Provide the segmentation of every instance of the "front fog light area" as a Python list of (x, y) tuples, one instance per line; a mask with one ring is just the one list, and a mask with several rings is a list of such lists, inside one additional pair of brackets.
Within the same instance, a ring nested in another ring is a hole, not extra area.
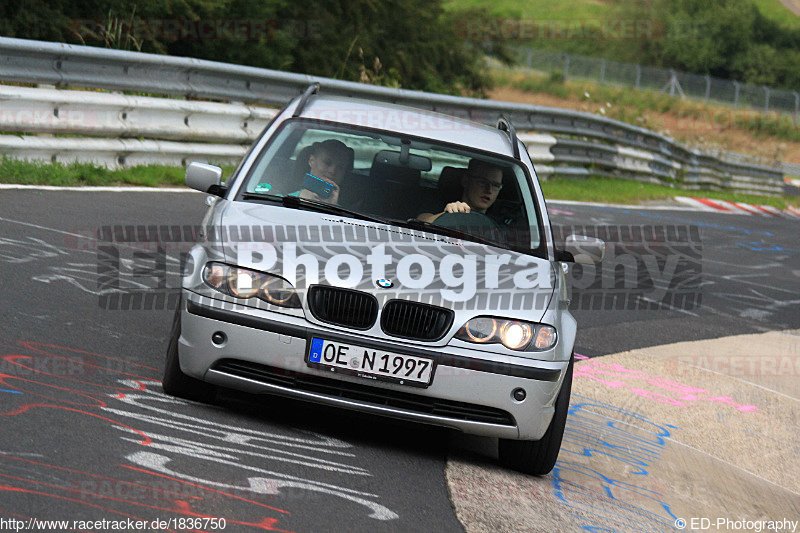
[(231, 266), (222, 263), (210, 262), (205, 267), (203, 273), (203, 280), (207, 285), (223, 294), (246, 300), (253, 298), (257, 298), (274, 305), (292, 308), (301, 308), (300, 300), (293, 286), (283, 278), (269, 274)]
[(541, 351), (550, 349), (556, 344), (557, 336), (555, 328), (548, 325), (489, 317), (477, 317), (467, 321), (454, 337), (469, 342), (483, 344), (500, 343), (511, 350), (522, 351)]

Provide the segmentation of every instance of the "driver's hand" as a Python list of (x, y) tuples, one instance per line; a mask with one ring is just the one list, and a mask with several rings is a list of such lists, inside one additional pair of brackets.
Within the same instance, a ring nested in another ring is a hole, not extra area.
[(449, 203), (445, 206), (444, 211), (446, 213), (469, 213), (471, 210), (470, 206), (467, 203), (459, 201)]

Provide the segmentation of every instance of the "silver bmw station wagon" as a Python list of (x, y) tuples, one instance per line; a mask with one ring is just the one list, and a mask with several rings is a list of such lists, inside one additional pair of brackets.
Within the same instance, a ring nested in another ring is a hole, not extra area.
[(199, 241), (190, 253), (167, 353), (163, 387), (166, 393), (191, 400), (210, 401), (220, 387), (273, 395), (457, 429), (466, 433), (498, 438), (500, 463), (536, 476), (551, 472), (558, 455), (569, 407), (576, 323), (569, 311), (565, 272), (569, 261), (591, 262), (602, 259), (603, 241), (570, 235), (562, 251), (555, 248), (547, 208), (530, 157), (508, 120), (492, 127), (422, 110), (352, 98), (322, 96), (316, 83), (279, 113), (224, 184), (218, 167), (193, 162), (186, 171), (186, 185), (210, 195)]

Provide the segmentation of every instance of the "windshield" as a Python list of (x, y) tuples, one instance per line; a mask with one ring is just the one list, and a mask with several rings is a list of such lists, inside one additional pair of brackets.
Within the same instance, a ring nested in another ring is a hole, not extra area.
[(411, 138), (390, 132), (369, 130), (297, 119), (287, 121), (258, 157), (237, 199), (257, 200), (260, 195), (273, 200), (283, 197), (285, 205), (293, 207), (341, 209), (342, 213), (445, 234), (453, 234), (504, 247), (545, 256), (537, 207), (529, 187), (525, 168), (517, 161), (426, 139)]

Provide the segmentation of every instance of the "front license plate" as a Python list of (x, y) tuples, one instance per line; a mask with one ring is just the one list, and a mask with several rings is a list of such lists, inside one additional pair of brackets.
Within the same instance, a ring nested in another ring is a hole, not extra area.
[(368, 379), (386, 381), (420, 387), (426, 387), (430, 384), (433, 373), (433, 363), (431, 359), (373, 349), (319, 338), (312, 338), (307, 359), (308, 366), (328, 369), (332, 371), (353, 375)]

